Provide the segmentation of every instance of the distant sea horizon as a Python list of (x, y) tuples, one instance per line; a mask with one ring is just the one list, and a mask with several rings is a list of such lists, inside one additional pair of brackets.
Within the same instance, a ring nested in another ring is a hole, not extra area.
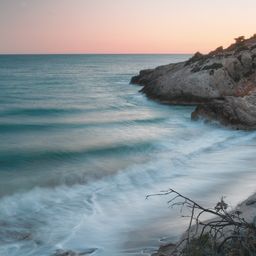
[(0, 53), (0, 57), (2, 55), (193, 55), (193, 53)]

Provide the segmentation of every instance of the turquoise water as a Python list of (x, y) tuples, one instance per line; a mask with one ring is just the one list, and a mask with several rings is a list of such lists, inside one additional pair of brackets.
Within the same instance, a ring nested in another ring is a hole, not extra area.
[(183, 107), (162, 105), (146, 99), (144, 95), (138, 93), (139, 87), (129, 84), (129, 79), (141, 69), (188, 59), (189, 55), (38, 55), (22, 56), (0, 56), (0, 256), (34, 256), (53, 255), (57, 249), (73, 250), (79, 253), (93, 251), (92, 255), (114, 256), (119, 255), (148, 255), (164, 241), (175, 241), (184, 229), (187, 220), (180, 219), (177, 211), (168, 209), (166, 204), (167, 198), (153, 198), (145, 201), (145, 195), (171, 187), (196, 199), (206, 205), (213, 205), (221, 195), (227, 196), (227, 201), (234, 205), (254, 191), (255, 177), (255, 155), (256, 133), (228, 130), (217, 125), (190, 121), (190, 114), (194, 107)]

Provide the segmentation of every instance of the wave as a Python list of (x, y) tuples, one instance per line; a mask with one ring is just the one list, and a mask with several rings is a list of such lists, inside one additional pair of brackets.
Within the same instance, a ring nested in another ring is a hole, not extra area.
[[(10, 116), (11, 117), (15, 116), (20, 117), (18, 116), (24, 117), (22, 116), (41, 117), (46, 116), (46, 117), (66, 115), (69, 115), (74, 114), (72, 115), (91, 113), (102, 111), (109, 111), (114, 110), (119, 107), (115, 106), (108, 107), (102, 106), (103, 107), (97, 106), (93, 106), (87, 105), (83, 106), (84, 102), (80, 102), (80, 106), (78, 101), (74, 100), (74, 104), (78, 106), (76, 107), (62, 107), (58, 108), (54, 107), (49, 107), (23, 108), (18, 107), (16, 108), (9, 108), (4, 110), (4, 109), (0, 111), (0, 117), (6, 117)], [(22, 99), (24, 99), (23, 96)]]
[(82, 148), (78, 150), (68, 150), (64, 151), (60, 149), (56, 150), (40, 150), (42, 151), (32, 149), (28, 151), (23, 150), (22, 152), (16, 151), (18, 152), (1, 152), (0, 157), (0, 164), (2, 168), (9, 167), (21, 166), (23, 164), (32, 163), (36, 163), (40, 166), (44, 162), (62, 161), (75, 159), (87, 157), (97, 156), (112, 155), (116, 155), (116, 157), (123, 154), (127, 154), (130, 152), (135, 153), (144, 151), (152, 147), (152, 143), (150, 141), (146, 142), (140, 142), (127, 144), (117, 145), (111, 145), (104, 147), (86, 148)]
[[(218, 182), (224, 179), (222, 175), (217, 179), (218, 173), (214, 173), (215, 180), (202, 180), (202, 167), (190, 169), (191, 157), (199, 163), (207, 157), (212, 159), (207, 162), (214, 161), (214, 156), (209, 154), (209, 150), (223, 154), (222, 159), (226, 161), (232, 160), (232, 155), (225, 154), (231, 150), (239, 153), (241, 143), (247, 143), (255, 138), (255, 134), (233, 134), (227, 137), (223, 136), (218, 143), (215, 138), (230, 133), (218, 133), (208, 141), (196, 148), (193, 153), (189, 150), (181, 157), (169, 158), (165, 156), (171, 156), (171, 151), (163, 151), (164, 157), (158, 154), (149, 162), (142, 164), (131, 166), (112, 175), (103, 177), (97, 180), (91, 181), (85, 185), (76, 185), (70, 186), (62, 185), (55, 188), (35, 188), (27, 192), (3, 197), (0, 201), (0, 216), (1, 236), (5, 239), (0, 241), (0, 255), (49, 255), (58, 249), (71, 249), (79, 252), (91, 248), (98, 248), (94, 255), (120, 255), (120, 245), (127, 240), (126, 234), (130, 230), (135, 237), (137, 228), (142, 229), (151, 224), (153, 217), (155, 223), (159, 217), (157, 209), (161, 209), (162, 214), (170, 215), (169, 209), (165, 209), (164, 199), (158, 198), (149, 202), (144, 200), (144, 195), (167, 188), (173, 184), (183, 191), (196, 191), (202, 196), (203, 185), (207, 185), (208, 191), (212, 187), (216, 187)], [(140, 237), (138, 242), (142, 242), (142, 237), (149, 238), (148, 234), (156, 235), (157, 229), (154, 225), (154, 229)], [(247, 177), (238, 169), (235, 161), (232, 167), (233, 176), (237, 171), (244, 177), (243, 183)], [(173, 221), (161, 219), (163, 225), (174, 225), (177, 220), (172, 214)], [(140, 248), (133, 249), (128, 246), (121, 250), (132, 251), (136, 254)], [(208, 174), (212, 170), (208, 167)], [(243, 151), (246, 156), (248, 151)], [(204, 198), (208, 192), (204, 192)], [(136, 228), (133, 225), (137, 222)], [(225, 144), (226, 149), (222, 149)], [(227, 170), (222, 170), (222, 174)]]
[(34, 131), (36, 132), (41, 131), (45, 131), (57, 129), (65, 130), (66, 129), (88, 129), (94, 127), (103, 127), (116, 125), (121, 124), (127, 125), (126, 124), (134, 125), (138, 124), (139, 125), (155, 124), (160, 123), (160, 122), (165, 120), (165, 118), (161, 117), (156, 117), (154, 118), (148, 118), (131, 120), (125, 121), (126, 120), (107, 121), (107, 120), (103, 122), (101, 121), (94, 121), (96, 122), (90, 121), (86, 122), (82, 121), (77, 123), (73, 122), (63, 122), (37, 123), (4, 123), (0, 124), (0, 131), (1, 133), (22, 132), (29, 132)]
[(29, 116), (36, 116), (36, 117), (40, 116), (44, 116), (59, 115), (68, 114), (81, 113), (82, 111), (82, 109), (70, 108), (34, 108), (26, 109), (22, 108), (24, 109), (15, 109), (3, 111), (0, 112), (0, 116), (2, 117), (7, 116), (24, 116), (22, 115)]

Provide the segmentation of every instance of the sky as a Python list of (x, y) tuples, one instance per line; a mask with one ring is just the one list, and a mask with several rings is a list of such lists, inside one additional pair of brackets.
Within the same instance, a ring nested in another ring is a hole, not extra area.
[(221, 45), (225, 47), (232, 43), (234, 38), (243, 35), (248, 37), (256, 33), (256, 20), (255, 16), (256, 6), (256, 0), (0, 0), (0, 53), (7, 54), (60, 53), (192, 53), (198, 51), (205, 53)]

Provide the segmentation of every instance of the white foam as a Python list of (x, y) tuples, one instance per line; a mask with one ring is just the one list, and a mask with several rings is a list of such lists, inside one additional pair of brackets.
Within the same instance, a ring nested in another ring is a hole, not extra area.
[[(147, 247), (158, 244), (157, 240), (160, 236), (172, 235), (176, 237), (186, 224), (178, 218), (177, 212), (171, 212), (166, 205), (167, 198), (153, 198), (145, 201), (145, 195), (171, 187), (209, 203), (216, 199), (220, 192), (230, 196), (230, 202), (235, 203), (251, 193), (254, 188), (250, 184), (255, 175), (250, 170), (250, 166), (254, 160), (255, 151), (249, 146), (255, 141), (256, 133), (234, 132), (222, 129), (218, 129), (200, 124), (191, 124), (192, 133), (186, 134), (186, 128), (175, 137), (173, 133), (163, 141), (159, 141), (159, 153), (148, 163), (134, 165), (119, 171), (116, 175), (103, 178), (85, 185), (61, 186), (54, 188), (36, 188), (25, 193), (5, 197), (0, 200), (0, 213), (1, 235), (9, 239), (9, 243), (0, 242), (0, 256), (50, 255), (57, 249), (70, 249), (81, 251), (90, 248), (98, 248), (94, 255), (120, 255), (126, 251), (132, 250), (143, 251), (143, 246)], [(233, 189), (230, 185), (230, 172), (238, 186), (244, 190), (237, 196), (232, 198)], [(30, 233), (29, 239), (20, 241), (10, 230), (17, 232), (21, 236), (25, 233)], [(243, 182), (238, 178), (243, 174)], [(246, 156), (246, 162), (242, 161)]]

